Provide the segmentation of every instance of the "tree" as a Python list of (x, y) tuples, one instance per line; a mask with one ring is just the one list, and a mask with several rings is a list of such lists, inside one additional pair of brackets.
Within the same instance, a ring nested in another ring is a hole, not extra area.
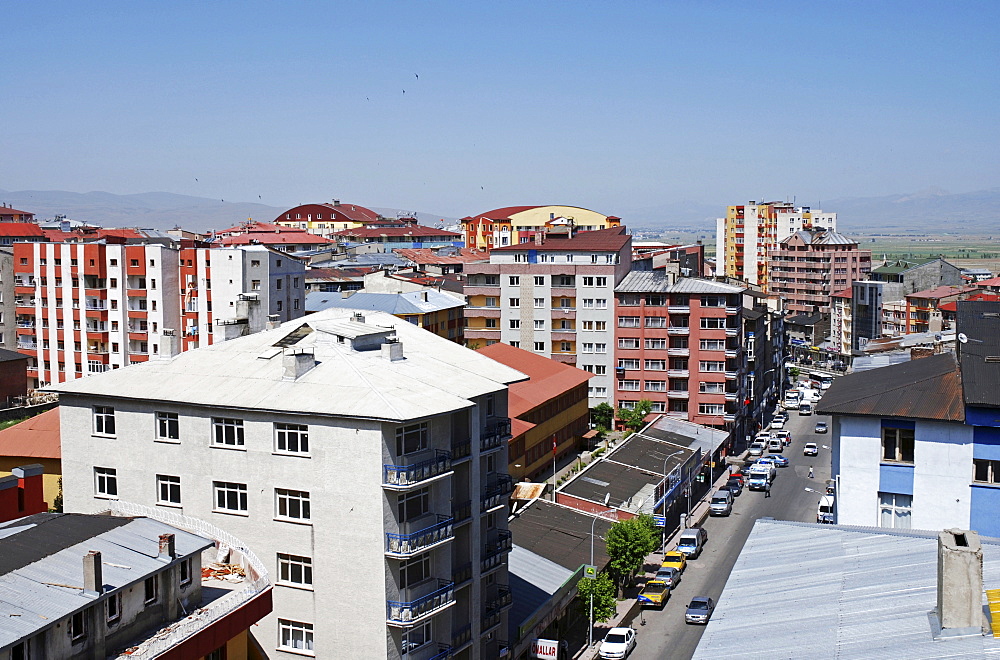
[(660, 536), (650, 515), (641, 515), (634, 518), (616, 522), (610, 529), (606, 536), (606, 547), (610, 561), (609, 565), (621, 591), (628, 586), (644, 563), (647, 556), (657, 548)]
[(797, 380), (801, 372), (797, 367), (793, 367), (788, 370), (788, 374), (793, 383)]
[(624, 408), (619, 409), (617, 415), (619, 420), (623, 421), (628, 428), (634, 431), (638, 431), (645, 425), (644, 419), (652, 410), (652, 402), (646, 399), (642, 399), (637, 402), (634, 408), (630, 409)]
[(589, 617), (590, 611), (590, 598), (593, 594), (593, 606), (594, 620), (598, 622), (606, 622), (617, 614), (616, 588), (614, 582), (606, 572), (602, 572), (594, 579), (583, 577), (578, 583), (579, 604), (585, 617)]
[(602, 403), (591, 409), (591, 417), (597, 429), (603, 432), (611, 430), (615, 411), (613, 407), (606, 403)]

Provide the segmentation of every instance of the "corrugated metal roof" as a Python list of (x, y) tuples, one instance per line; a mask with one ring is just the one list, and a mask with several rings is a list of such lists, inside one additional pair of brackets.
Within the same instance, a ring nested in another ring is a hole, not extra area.
[(509, 627), (514, 631), (550, 599), (575, 572), (515, 544), (508, 557), (509, 584), (512, 592), (513, 602), (509, 615)]
[[(697, 660), (744, 658), (836, 658), (840, 660), (879, 658), (980, 658), (1000, 653), (1000, 639), (979, 635), (934, 642), (928, 615), (936, 606), (937, 574), (937, 533), (823, 525), (758, 519), (743, 548), (693, 657)], [(985, 586), (1000, 584), (1000, 540), (982, 539)]]
[(653, 271), (630, 271), (615, 288), (615, 293), (655, 293), (660, 292), (698, 294), (736, 294), (744, 292), (743, 288), (704, 278), (679, 278), (672, 284), (665, 274)]
[(957, 331), (964, 334), (966, 342), (958, 344), (959, 357), (962, 375), (964, 402), (969, 405), (977, 406), (1000, 407), (1000, 302), (988, 301), (962, 301), (957, 304)]
[(464, 303), (453, 296), (431, 289), (402, 293), (379, 293), (357, 292), (345, 298), (338, 292), (311, 292), (306, 294), (306, 310), (310, 312), (319, 311), (331, 308), (342, 308), (380, 311), (395, 315), (404, 314), (423, 314), (463, 307)]

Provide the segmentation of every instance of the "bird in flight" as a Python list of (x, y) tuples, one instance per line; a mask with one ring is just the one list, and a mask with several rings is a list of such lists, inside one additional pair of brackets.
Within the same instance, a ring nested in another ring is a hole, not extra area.
[(405, 93), (405, 88), (404, 90), (403, 88), (402, 92), (405, 96), (406, 91)]
[(419, 75), (417, 74), (415, 74), (415, 76), (418, 80), (419, 79)]

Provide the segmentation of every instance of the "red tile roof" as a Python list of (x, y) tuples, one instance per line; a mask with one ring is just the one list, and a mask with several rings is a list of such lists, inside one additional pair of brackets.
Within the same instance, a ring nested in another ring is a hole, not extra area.
[(61, 459), (60, 428), (59, 408), (57, 407), (8, 428), (0, 431), (0, 455), (11, 457), (46, 458)]
[(931, 299), (938, 299), (975, 291), (975, 287), (959, 286), (940, 286), (935, 288), (908, 294), (904, 297), (908, 298)]
[(0, 236), (17, 237), (44, 237), (45, 235), (41, 228), (37, 224), (25, 222), (0, 222)]
[(59, 242), (59, 243), (79, 240), (81, 235), (72, 231), (64, 232), (60, 230), (50, 229), (43, 229), (44, 236), (48, 242)]
[(996, 277), (989, 279), (971, 283), (972, 286), (981, 287), (995, 287), (1000, 286), (1000, 277)]
[(529, 380), (511, 384), (508, 391), (508, 414), (513, 418), (525, 413), (546, 402), (586, 382), (592, 377), (590, 373), (531, 352), (502, 343), (498, 343), (478, 349), (478, 351), (496, 361), (508, 366), (529, 376)]
[(631, 236), (627, 234), (624, 225), (605, 229), (579, 232), (569, 239), (565, 234), (547, 234), (542, 245), (531, 242), (501, 247), (494, 247), (492, 252), (521, 252), (529, 250), (544, 251), (618, 251), (631, 241)]
[[(1000, 294), (987, 292), (978, 292), (964, 299), (963, 301), (1000, 301)], [(939, 309), (944, 311), (957, 312), (957, 305), (958, 301), (950, 301), (939, 306)]]
[(11, 207), (0, 206), (0, 215), (26, 215), (33, 216), (34, 214), (30, 212), (18, 210)]
[(831, 297), (851, 299), (853, 295), (853, 288), (847, 288), (843, 290), (835, 293)]
[(338, 206), (331, 203), (323, 203), (322, 205), (356, 222), (364, 223), (379, 220), (379, 214), (363, 206), (351, 204), (345, 204), (341, 202)]
[(253, 244), (270, 245), (278, 244), (285, 245), (289, 244), (296, 245), (310, 244), (315, 245), (329, 245), (335, 243), (322, 237), (304, 232), (283, 232), (252, 232), (223, 238), (218, 241), (217, 245), (228, 246)]
[(460, 248), (458, 254), (448, 255), (438, 255), (438, 248), (422, 248), (420, 249), (400, 249), (394, 250), (398, 255), (419, 265), (432, 264), (451, 264), (481, 262), (489, 262), (489, 253), (473, 248)]
[(406, 236), (421, 237), (444, 237), (458, 239), (462, 239), (462, 234), (423, 226), (415, 226), (411, 225), (404, 227), (358, 228), (342, 230), (334, 233), (335, 236), (354, 237), (366, 238), (383, 236), (390, 237)]
[(464, 218), (461, 220), (473, 220), (482, 218), (492, 220), (503, 220), (510, 219), (510, 216), (529, 210), (542, 207), (539, 205), (531, 205), (527, 206), (513, 206), (496, 209)]
[(285, 232), (298, 232), (307, 233), (304, 229), (286, 227), (275, 224), (259, 222), (254, 222), (250, 223), (243, 223), (237, 226), (215, 232), (218, 235), (225, 235), (230, 234), (235, 235), (250, 232), (274, 232), (278, 231)]

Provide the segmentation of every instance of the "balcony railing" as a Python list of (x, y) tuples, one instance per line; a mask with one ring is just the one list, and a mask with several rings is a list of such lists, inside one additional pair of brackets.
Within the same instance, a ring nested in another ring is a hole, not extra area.
[(460, 585), (472, 579), (472, 563), (470, 562), (453, 570), (452, 578), (455, 585)]
[(729, 327), (725, 328), (726, 336), (731, 336), (733, 337), (738, 336), (739, 332), (739, 328), (727, 328)]
[(495, 612), (484, 613), (482, 620), (482, 624), (481, 631), (484, 633), (497, 626), (500, 624), (502, 619), (500, 610)]
[(510, 588), (506, 585), (498, 585), (498, 593), (496, 597), (487, 601), (486, 608), (486, 612), (500, 611), (512, 605), (512, 597)]
[(17, 321), (16, 327), (21, 328), (35, 328), (35, 321)]
[(25, 350), (37, 350), (37, 343), (20, 342), (19, 340), (16, 345), (18, 349)]
[(460, 503), (452, 502), (452, 516), (456, 525), (461, 524), (471, 519), (472, 507), (471, 499)]
[(672, 347), (667, 349), (667, 355), (672, 356), (686, 357), (690, 355), (690, 348), (680, 348)]
[(455, 649), (459, 649), (472, 640), (472, 628), (470, 623), (456, 630), (452, 634), (452, 647)]
[(387, 624), (398, 626), (408, 626), (415, 625), (430, 617), (454, 603), (454, 586), (452, 582), (438, 579), (438, 588), (429, 594), (411, 601), (387, 601)]
[(513, 481), (511, 475), (501, 475), (496, 481), (488, 485), (483, 492), (482, 500), (482, 510), (485, 511), (499, 506), (503, 504), (506, 498), (513, 490)]
[(450, 452), (441, 450), (434, 450), (434, 456), (428, 459), (409, 466), (393, 465), (384, 465), (384, 479), (383, 486), (390, 489), (399, 490), (406, 489), (447, 473), (451, 470), (452, 461)]
[(689, 392), (686, 390), (668, 390), (667, 393), (668, 398), (685, 399), (689, 399)]
[(438, 522), (430, 526), (409, 534), (386, 533), (386, 554), (396, 558), (406, 558), (431, 547), (449, 540), (453, 537), (453, 519), (449, 516), (438, 515)]
[(453, 464), (469, 458), (471, 454), (471, 440), (465, 440), (453, 444), (451, 450), (451, 456)]
[(510, 532), (506, 530), (499, 530), (496, 535), (489, 540), (484, 547), (481, 563), (481, 571), (485, 572), (501, 565), (505, 554), (511, 551), (512, 547), (512, 537)]
[(448, 645), (442, 644), (438, 644), (438, 653), (435, 654), (429, 657), (427, 660), (443, 660), (452, 656), (452, 647)]
[(502, 447), (511, 434), (511, 420), (509, 418), (494, 421), (486, 425), (481, 436), (481, 452), (491, 451)]
[(668, 335), (689, 335), (690, 331), (690, 327), (674, 326), (668, 326), (667, 331)]

